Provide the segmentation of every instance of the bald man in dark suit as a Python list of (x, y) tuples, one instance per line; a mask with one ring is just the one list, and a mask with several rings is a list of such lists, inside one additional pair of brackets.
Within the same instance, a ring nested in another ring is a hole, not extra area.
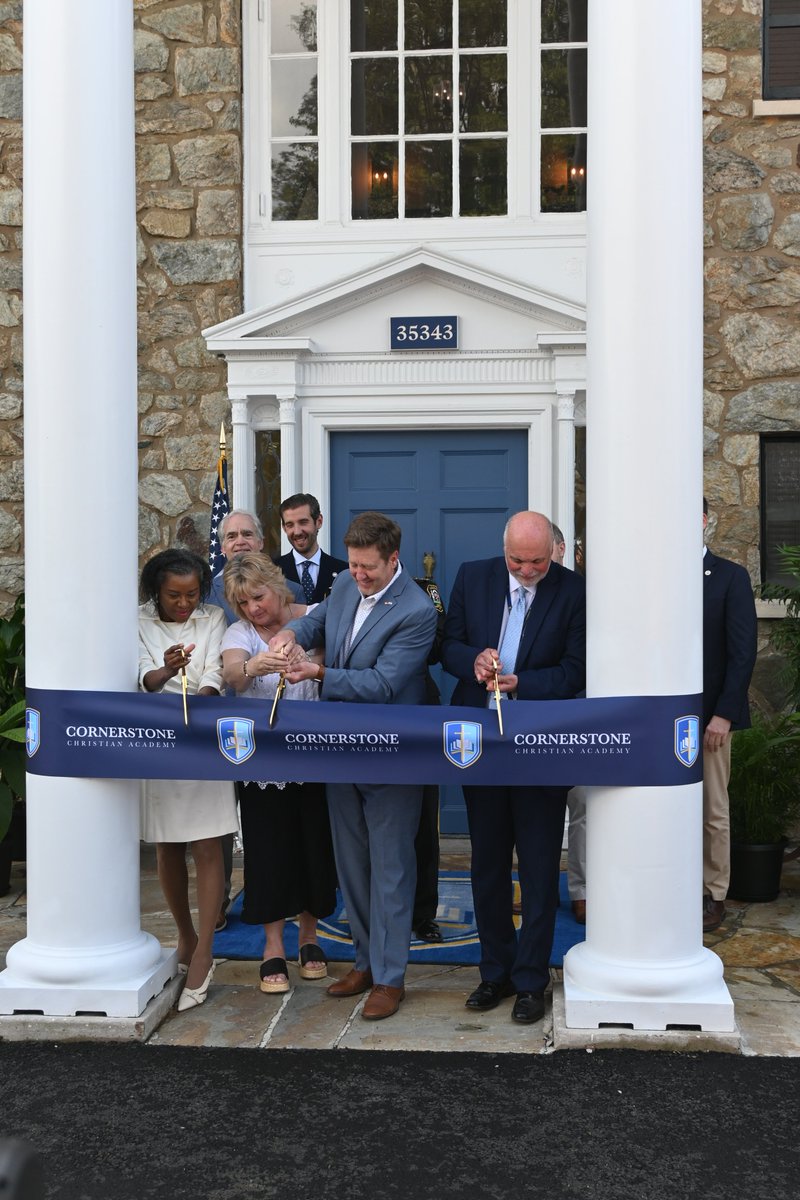
[[(504, 556), (462, 564), (454, 585), (445, 625), (441, 662), (458, 680), (451, 703), (486, 708), (494, 678), (494, 661), (500, 662), (499, 687), (508, 698), (526, 700), (574, 699), (585, 687), (585, 585), (582, 577), (551, 561), (554, 527), (542, 513), (520, 512), (509, 519), (504, 536)], [(493, 1008), (505, 997), (516, 995), (511, 1018), (525, 1025), (542, 1018), (558, 899), (560, 855), (568, 787), (498, 786), (464, 788), (472, 847), (472, 887), (481, 952), (481, 985), (467, 998), (467, 1007), (480, 1012)], [(523, 917), (519, 938), (513, 924), (511, 870), (514, 847), (517, 851)]]

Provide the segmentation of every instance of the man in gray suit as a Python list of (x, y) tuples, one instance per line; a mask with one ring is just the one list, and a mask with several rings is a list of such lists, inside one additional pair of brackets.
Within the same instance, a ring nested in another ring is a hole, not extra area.
[[(321, 700), (379, 704), (425, 704), (426, 692), (426, 663), (437, 626), (437, 610), (399, 563), (401, 529), (392, 519), (378, 512), (363, 512), (353, 519), (343, 539), (348, 551), (349, 573), (337, 576), (329, 597), (306, 616), (293, 621), (269, 643), (271, 651), (285, 649), (290, 665), (286, 678), (291, 682), (314, 677), (321, 682)], [(326, 786), (337, 868), (355, 945), (355, 968), (327, 989), (332, 996), (354, 996), (372, 988), (361, 1015), (374, 1021), (393, 1015), (404, 997), (404, 978), (408, 957), (416, 879), (415, 838), (420, 820), (423, 785), (334, 783)], [(325, 644), (325, 666), (307, 662), (301, 651)]]

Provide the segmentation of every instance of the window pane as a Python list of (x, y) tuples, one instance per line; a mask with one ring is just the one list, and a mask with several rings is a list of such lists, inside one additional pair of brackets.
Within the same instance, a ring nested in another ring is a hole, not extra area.
[(285, 53), (296, 53), (302, 51), (316, 51), (317, 47), (316, 34), (317, 0), (271, 0), (270, 9), (270, 24), (271, 50), (272, 54)]
[(405, 0), (405, 50), (437, 49), (452, 47), (452, 0)]
[(460, 111), (459, 128), (461, 132), (481, 132), (507, 129), (507, 90), (506, 77), (507, 63), (505, 55), (459, 55), (459, 79)]
[(405, 132), (412, 133), (451, 132), (453, 127), (452, 102), (452, 58), (448, 56), (429, 56), (405, 59)]
[(351, 132), (355, 135), (378, 134), (398, 134), (398, 62), (394, 59), (367, 59), (354, 61), (352, 65)]
[(506, 46), (507, 41), (507, 0), (460, 0), (459, 9), (459, 46), (466, 47)]
[(352, 187), (352, 214), (354, 219), (377, 219), (396, 218), (398, 214), (397, 200), (398, 162), (398, 151), (397, 142), (389, 143), (361, 143), (353, 146), (351, 175)]
[(271, 92), (272, 102), (271, 123), (272, 137), (278, 137), (302, 134), (317, 135), (317, 59), (295, 58), (273, 61), (271, 69)]
[(255, 432), (256, 460), (256, 511), (261, 521), (264, 534), (264, 553), (270, 556), (277, 555), (281, 552), (280, 541), (281, 525), (279, 508), (281, 503), (280, 438), (280, 431), (262, 431)]
[(572, 135), (544, 135), (541, 139), (541, 212), (559, 212), (582, 211), (586, 209), (586, 134)]
[(587, 41), (587, 0), (542, 0), (541, 14), (541, 43), (580, 41)]
[(405, 215), (410, 218), (419, 217), (424, 218), (452, 216), (452, 143), (448, 142), (408, 142), (406, 148), (406, 173), (405, 178), (406, 190)]
[(318, 153), (316, 144), (299, 144), (274, 146), (272, 156), (272, 219), (276, 221), (303, 220), (316, 220), (318, 216)]
[(351, 51), (366, 51), (391, 50), (397, 48), (397, 0), (371, 0), (367, 4), (362, 0), (351, 0)]
[(587, 50), (550, 50), (542, 52), (541, 103), (541, 128), (553, 128), (587, 126)]
[(461, 141), (459, 168), (461, 201), (460, 212), (463, 216), (505, 215), (507, 211), (507, 156), (505, 138)]

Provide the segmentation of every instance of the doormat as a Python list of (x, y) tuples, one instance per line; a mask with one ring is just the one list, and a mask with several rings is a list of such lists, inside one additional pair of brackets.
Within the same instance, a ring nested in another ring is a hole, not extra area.
[[(443, 936), (443, 943), (435, 944), (411, 940), (409, 962), (424, 964), (479, 965), (480, 949), (475, 923), (469, 873), (443, 870), (439, 876), (439, 903), (436, 918)], [(228, 922), (225, 929), (215, 934), (212, 953), (218, 958), (249, 960), (262, 960), (264, 944), (263, 926), (244, 924), (241, 919), (243, 892), (239, 892), (228, 911)], [(354, 961), (354, 952), (342, 894), (338, 890), (336, 912), (318, 923), (319, 942), (330, 961)], [(560, 878), (560, 903), (557, 915), (550, 966), (561, 967), (566, 950), (585, 939), (585, 927), (576, 922), (572, 913), (568, 894), (566, 873), (562, 872)], [(285, 939), (286, 959), (296, 961), (298, 956), (298, 928), (296, 920), (286, 920)], [(514, 873), (514, 899), (519, 900), (519, 883)], [(515, 924), (519, 927), (521, 917), (515, 916)]]

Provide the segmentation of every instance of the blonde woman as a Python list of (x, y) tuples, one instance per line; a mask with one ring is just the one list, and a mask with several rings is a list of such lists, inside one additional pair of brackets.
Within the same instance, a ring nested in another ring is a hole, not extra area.
[[(290, 990), (284, 943), (285, 919), (299, 914), (299, 965), (302, 978), (319, 979), (327, 975), (327, 959), (317, 940), (317, 921), (334, 911), (336, 900), (336, 877), (324, 784), (245, 782), (239, 788), (244, 859), (244, 889), (243, 922), (264, 925), (265, 947), (260, 972), (261, 990), (271, 994)], [(263, 554), (247, 553), (235, 556), (224, 569), (225, 598), (240, 620), (229, 627), (222, 641), (223, 681), (238, 694), (272, 704), (279, 680), (279, 668), (286, 659), (269, 652), (268, 643), (289, 621), (307, 612), (307, 605), (295, 603), (280, 570)], [(286, 685), (282, 700), (318, 700), (319, 688), (311, 679)]]

